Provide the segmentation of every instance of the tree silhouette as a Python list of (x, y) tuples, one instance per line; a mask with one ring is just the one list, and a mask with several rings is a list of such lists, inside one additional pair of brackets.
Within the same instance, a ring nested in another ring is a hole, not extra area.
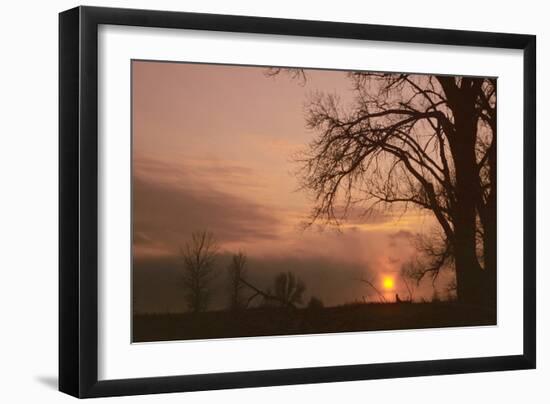
[(302, 303), (303, 294), (306, 288), (302, 280), (296, 277), (291, 271), (279, 273), (274, 280), (274, 295), (283, 307), (294, 307), (297, 305)]
[(210, 300), (211, 293), (210, 288), (212, 281), (216, 275), (214, 265), (219, 249), (214, 237), (213, 233), (205, 231), (193, 232), (190, 239), (181, 250), (184, 264), (183, 269), (183, 275), (184, 295), (188, 308), (194, 313), (206, 310)]
[(233, 255), (227, 270), (229, 285), (229, 310), (239, 310), (247, 307), (247, 299), (243, 293), (246, 286), (242, 281), (246, 280), (247, 272), (246, 266), (247, 258), (244, 252), (239, 251), (239, 252)]
[(379, 208), (385, 209), (413, 207), (431, 212), (439, 224), (445, 248), (439, 255), (452, 255), (456, 278), (458, 299), (464, 302), (477, 303), (496, 300), (496, 80), (492, 78), (355, 72), (349, 74), (355, 94), (353, 105), (342, 106), (337, 95), (317, 93), (307, 107), (307, 127), (317, 133), (307, 150), (296, 158), (301, 167), (298, 174), (303, 188), (312, 194), (314, 202), (310, 223), (323, 218), (327, 223), (340, 224), (354, 207), (369, 213)]
[(291, 271), (279, 273), (274, 279), (273, 288), (262, 289), (254, 285), (242, 277), (239, 278), (240, 283), (251, 290), (253, 292), (246, 301), (244, 307), (248, 307), (252, 301), (258, 297), (262, 298), (261, 307), (281, 307), (296, 308), (296, 305), (302, 304), (302, 300), (306, 287), (303, 281), (296, 277)]

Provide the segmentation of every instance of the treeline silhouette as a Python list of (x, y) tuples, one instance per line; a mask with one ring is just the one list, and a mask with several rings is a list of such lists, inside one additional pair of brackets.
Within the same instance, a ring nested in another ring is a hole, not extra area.
[[(188, 242), (181, 248), (183, 286), (182, 291), (187, 311), (180, 313), (133, 314), (133, 342), (282, 335), (402, 329), (412, 329), (457, 326), (492, 325), (496, 323), (496, 312), (492, 307), (474, 306), (454, 300), (442, 300), (435, 290), (431, 301), (417, 300), (413, 304), (414, 282), (407, 286), (408, 295), (401, 298), (396, 294), (395, 301), (389, 302), (370, 280), (362, 278), (358, 280), (377, 290), (378, 300), (368, 301), (365, 297), (328, 308), (320, 298), (312, 295), (306, 302), (305, 295), (307, 288), (305, 282), (290, 270), (280, 271), (269, 281), (259, 282), (254, 280), (252, 269), (249, 265), (246, 253), (242, 251), (234, 252), (225, 268), (220, 265), (220, 249), (213, 233), (206, 231), (193, 232)], [(213, 280), (222, 279), (226, 292), (227, 299), (223, 310), (211, 310), (212, 297), (222, 289)], [(401, 281), (407, 282), (406, 266)]]
[[(291, 271), (280, 272), (274, 278), (272, 284), (264, 288), (253, 284), (249, 278), (246, 253), (241, 250), (232, 255), (231, 260), (226, 271), (226, 282), (228, 293), (227, 309), (231, 311), (244, 310), (256, 304), (257, 307), (265, 307), (295, 309), (303, 304), (304, 293), (306, 289), (305, 283)], [(211, 300), (213, 280), (220, 274), (216, 267), (216, 260), (219, 254), (219, 246), (212, 232), (204, 230), (193, 232), (190, 239), (181, 250), (181, 254), (183, 262), (183, 291), (188, 310), (195, 313), (206, 311)], [(311, 297), (309, 305), (322, 308), (323, 303), (318, 297)]]

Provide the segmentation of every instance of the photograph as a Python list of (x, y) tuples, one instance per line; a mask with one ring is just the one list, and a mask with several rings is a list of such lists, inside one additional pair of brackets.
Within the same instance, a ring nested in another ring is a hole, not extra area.
[(351, 71), (294, 67), (230, 65), (147, 60), (131, 60), (132, 222), (132, 343), (145, 342), (420, 329), (427, 328), (496, 326), (497, 322), (497, 124), (497, 78), (398, 72)]

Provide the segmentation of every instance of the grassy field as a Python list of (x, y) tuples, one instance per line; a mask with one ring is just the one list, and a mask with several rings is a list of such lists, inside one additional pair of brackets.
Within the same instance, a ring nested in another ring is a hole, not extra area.
[(421, 303), (353, 304), (335, 307), (308, 309), (300, 309), (254, 308), (237, 312), (221, 311), (213, 311), (200, 313), (162, 314), (136, 314), (133, 318), (133, 342), (223, 338), (280, 335), (313, 334), (324, 333), (384, 330), (411, 329), (490, 325), (496, 325), (496, 310), (474, 306), (465, 306), (452, 302), (441, 302), (437, 303)]

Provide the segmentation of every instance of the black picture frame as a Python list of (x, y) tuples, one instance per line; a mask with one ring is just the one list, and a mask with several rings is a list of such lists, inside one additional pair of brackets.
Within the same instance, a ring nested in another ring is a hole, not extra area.
[[(77, 7), (59, 14), (59, 287), (59, 390), (79, 398), (283, 385), (494, 371), (536, 368), (536, 192), (535, 169), (536, 71), (536, 36), (528, 35), (402, 27), (302, 20), (142, 10), (86, 7)], [(189, 29), (199, 30), (367, 40), (377, 41), (518, 49), (523, 51), (524, 68), (523, 113), (524, 170), (523, 289), (523, 354), (507, 356), (305, 368), (114, 380), (98, 380), (98, 81), (98, 28), (99, 24)]]

